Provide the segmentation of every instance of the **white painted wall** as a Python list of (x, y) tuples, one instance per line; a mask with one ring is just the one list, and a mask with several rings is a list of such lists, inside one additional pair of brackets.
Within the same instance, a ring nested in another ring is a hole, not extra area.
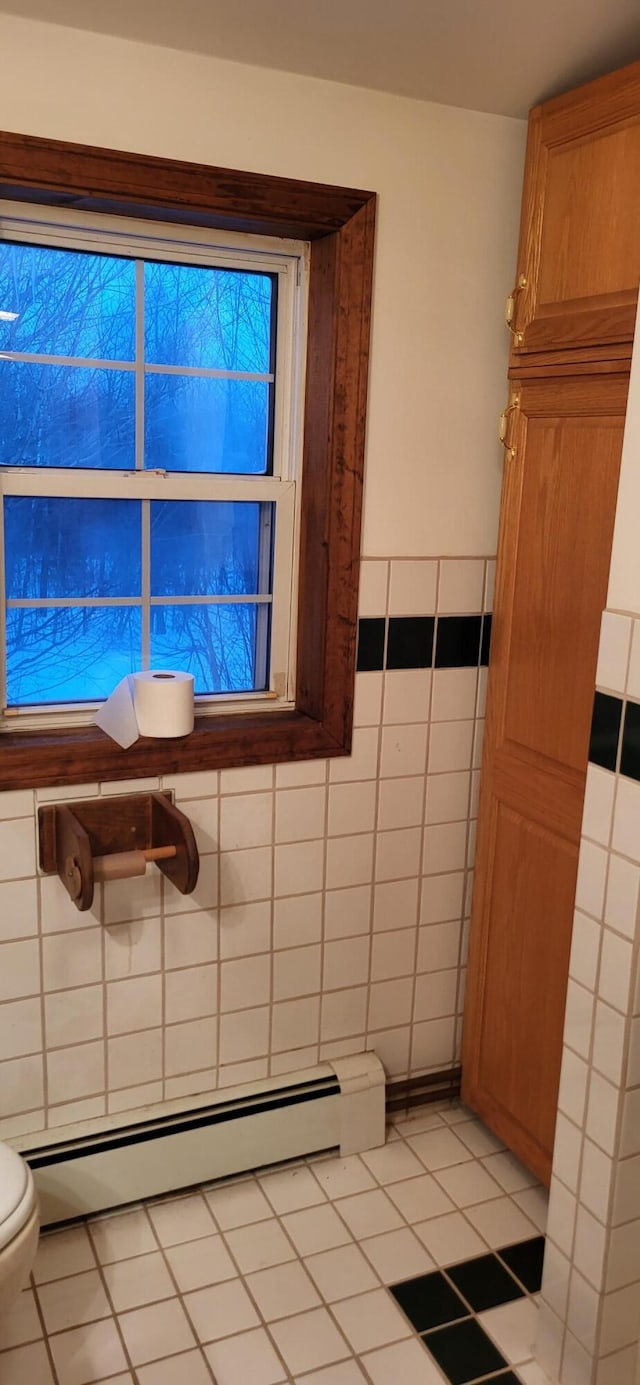
[(496, 439), (497, 420), (505, 395), (506, 338), (501, 305), (509, 289), (515, 258), (526, 125), (521, 121), (414, 101), (375, 92), (4, 16), (0, 16), (0, 128), (184, 159), (372, 189), (380, 194), (375, 287), (364, 546), (366, 556), (482, 555), (494, 552), (502, 458)]

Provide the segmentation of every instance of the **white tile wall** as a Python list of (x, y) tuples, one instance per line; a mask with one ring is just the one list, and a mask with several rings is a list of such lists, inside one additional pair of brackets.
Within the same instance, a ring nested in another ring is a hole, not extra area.
[(596, 676), (596, 684), (598, 688), (616, 693), (624, 691), (626, 684), (633, 622), (630, 618), (606, 610), (602, 616), (600, 640)]
[[(564, 1385), (636, 1385), (640, 1324), (640, 1037), (637, 1028), (640, 928), (638, 908), (640, 876), (640, 785), (624, 776), (590, 765), (587, 778), (564, 1038), (564, 1049), (548, 1228), (538, 1354), (544, 1368)], [(640, 621), (616, 612), (604, 612), (597, 675), (598, 689), (619, 696), (640, 697)]]
[[(631, 651), (628, 674), (627, 689), (628, 695), (635, 700), (640, 699), (640, 624), (636, 619), (633, 624)], [(624, 690), (624, 684), (620, 683), (620, 691)]]
[[(437, 601), (439, 566), (437, 561), (399, 559), (392, 561), (390, 565), (389, 614), (395, 616), (428, 615), (444, 609)], [(442, 588), (442, 574), (445, 564), (440, 566), (440, 583)], [(380, 615), (384, 608), (379, 608), (374, 614)], [(363, 565), (365, 572), (369, 565), (366, 561)]]
[(359, 585), (359, 614), (363, 617), (379, 617), (387, 612), (390, 563), (384, 560), (374, 560), (370, 559), (361, 561)]
[(438, 607), (439, 613), (470, 613), (482, 611), (486, 577), (486, 565), (479, 559), (467, 559), (442, 564), (439, 590)]
[[(0, 794), (0, 1137), (89, 1119), (316, 1063), (322, 1058), (373, 1046), (394, 1078), (451, 1066), (457, 1054), (456, 1018), (461, 1010), (462, 925), (469, 899), (478, 775), (471, 783), (477, 748), (478, 669), (424, 670), (358, 674), (356, 682), (356, 729), (350, 758), (169, 776), (164, 779)], [(91, 911), (79, 914), (57, 879), (39, 875), (35, 855), (37, 803), (146, 789), (169, 787), (193, 823), (202, 860), (195, 894), (182, 897), (151, 867), (146, 878), (100, 886)], [(494, 564), (486, 559), (366, 559), (362, 561), (361, 614), (374, 617), (477, 613), (491, 597)], [(617, 939), (620, 911), (629, 913), (633, 881), (609, 889), (610, 928)]]

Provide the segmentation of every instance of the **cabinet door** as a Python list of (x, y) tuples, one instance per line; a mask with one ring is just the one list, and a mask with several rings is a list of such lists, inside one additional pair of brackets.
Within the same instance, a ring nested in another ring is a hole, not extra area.
[(611, 349), (597, 355), (630, 355), (640, 275), (640, 61), (536, 108), (530, 115), (513, 325), (518, 334), (513, 338), (512, 367), (531, 354), (627, 345), (626, 352)]
[(507, 460), (503, 493), (472, 921), (463, 1051), (463, 1098), (539, 1178), (549, 1180), (556, 1112), (577, 863), (601, 613), (605, 606), (628, 382), (627, 376), (610, 376), (530, 381), (513, 387), (520, 404), (513, 414), (511, 440), (516, 454)]

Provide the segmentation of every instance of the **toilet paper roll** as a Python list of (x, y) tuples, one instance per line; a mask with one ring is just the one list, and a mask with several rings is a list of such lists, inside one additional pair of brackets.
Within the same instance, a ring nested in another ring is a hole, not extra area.
[(186, 736), (194, 729), (194, 682), (193, 675), (173, 670), (158, 670), (135, 673), (122, 679), (94, 716), (94, 722), (120, 746), (127, 749), (142, 735), (164, 738)]
[(133, 700), (139, 735), (159, 738), (173, 738), (189, 735), (194, 726), (194, 680), (192, 674), (170, 670), (151, 670), (133, 673)]

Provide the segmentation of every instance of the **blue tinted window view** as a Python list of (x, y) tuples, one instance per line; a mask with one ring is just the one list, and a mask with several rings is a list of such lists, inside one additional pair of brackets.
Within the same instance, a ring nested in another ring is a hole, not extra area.
[(147, 467), (172, 471), (264, 474), (268, 468), (270, 386), (262, 382), (156, 373), (145, 376), (145, 463)]
[(7, 668), (7, 693), (9, 706), (48, 705), (64, 702), (96, 701), (106, 698), (120, 678), (140, 667), (141, 617), (139, 607), (48, 607), (9, 609), (6, 616)]
[[(151, 502), (151, 600), (164, 597), (233, 596), (270, 594), (272, 586), (272, 544), (274, 519), (272, 503), (238, 502)], [(268, 681), (267, 653), (271, 611), (267, 603), (224, 602), (200, 605), (196, 600), (191, 604), (151, 606), (151, 667), (174, 666), (194, 673), (196, 692), (213, 694), (263, 690)]]
[(147, 262), (144, 269), (145, 299), (145, 357), (148, 363), (268, 374), (273, 369), (271, 328), (274, 281), (270, 275), (185, 265)]
[(255, 595), (271, 592), (271, 528), (273, 524), (273, 507), (271, 503), (242, 502), (151, 502), (151, 596), (196, 596)]
[[(252, 272), (150, 262), (144, 263), (144, 294), (136, 298), (136, 261), (109, 256), (6, 243), (0, 245), (0, 418), (12, 420), (12, 427), (0, 430), (0, 466), (49, 466), (126, 470), (142, 464), (153, 469), (262, 475), (269, 471), (273, 382), (179, 373), (183, 371), (229, 371), (238, 376), (274, 373), (276, 277)], [(145, 378), (144, 458), (136, 459), (135, 373), (156, 366)], [(83, 365), (12, 360), (9, 353), (68, 358)], [(135, 358), (137, 311), (143, 311), (144, 359)], [(130, 365), (129, 370), (87, 365), (92, 361), (112, 361)]]
[(135, 262), (130, 259), (45, 247), (3, 242), (0, 246), (0, 309), (9, 316), (0, 321), (0, 351), (133, 362), (135, 351)]
[(4, 422), (0, 432), (0, 466), (46, 467), (129, 470), (135, 468), (135, 373), (118, 370), (17, 362), (0, 358), (0, 419)]
[[(81, 498), (6, 496), (4, 500), (7, 672), (9, 705), (23, 706), (100, 700), (108, 695), (118, 679), (144, 664), (142, 532), (145, 507), (149, 508), (150, 555), (148, 625), (149, 661), (152, 667), (175, 667), (193, 672), (198, 694), (220, 694), (263, 690), (268, 684), (270, 603), (236, 599), (245, 596), (268, 596), (272, 589), (274, 505), (263, 502), (172, 501), (146, 502)], [(52, 600), (73, 603), (51, 607)], [(110, 604), (86, 606), (87, 600)], [(121, 606), (123, 597), (136, 605)], [(206, 597), (221, 600), (207, 605)]]
[(95, 598), (141, 597), (141, 503), (136, 501), (10, 496), (4, 499), (6, 597), (10, 600), (68, 598), (80, 599)]
[(265, 654), (268, 643), (270, 608), (265, 605), (238, 603), (233, 605), (215, 604), (207, 605), (151, 606), (151, 668), (176, 667), (193, 674), (196, 694), (219, 694), (227, 692), (263, 691), (268, 685), (268, 674)]

